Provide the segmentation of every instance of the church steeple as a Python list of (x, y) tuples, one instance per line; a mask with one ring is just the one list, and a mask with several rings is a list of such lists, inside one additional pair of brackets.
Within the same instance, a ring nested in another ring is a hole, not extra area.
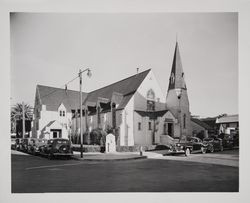
[(186, 91), (186, 86), (184, 78), (184, 74), (182, 66), (180, 54), (179, 49), (178, 43), (176, 40), (176, 43), (174, 55), (171, 72), (169, 80), (169, 83), (168, 90), (173, 89), (185, 89)]
[(189, 102), (186, 85), (185, 82), (183, 69), (179, 50), (178, 42), (176, 41), (175, 49), (174, 54), (173, 60), (172, 67), (169, 79), (169, 84), (166, 99), (166, 108), (171, 111), (174, 115), (178, 122), (174, 124), (174, 137), (179, 137), (181, 138), (187, 136), (191, 136), (192, 132), (189, 107)]

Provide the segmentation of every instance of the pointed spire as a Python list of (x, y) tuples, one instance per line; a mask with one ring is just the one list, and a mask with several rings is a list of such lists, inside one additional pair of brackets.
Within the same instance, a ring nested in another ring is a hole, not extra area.
[(181, 88), (182, 89), (186, 89), (186, 86), (184, 78), (184, 73), (182, 67), (181, 58), (180, 56), (178, 42), (176, 37), (176, 43), (174, 55), (172, 66), (172, 68), (169, 80), (169, 85), (168, 90), (173, 89)]

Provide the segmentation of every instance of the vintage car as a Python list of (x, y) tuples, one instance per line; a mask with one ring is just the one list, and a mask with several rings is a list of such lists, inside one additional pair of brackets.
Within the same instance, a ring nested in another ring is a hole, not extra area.
[(11, 138), (11, 149), (16, 149), (16, 138)]
[(46, 156), (50, 159), (54, 158), (55, 157), (70, 157), (73, 155), (73, 151), (72, 150), (70, 141), (67, 139), (58, 138), (54, 139), (50, 139), (46, 144), (47, 145), (42, 146), (39, 148), (40, 152), (40, 154)]
[(219, 151), (223, 151), (223, 148), (222, 139), (213, 137), (209, 138), (205, 138), (203, 139), (203, 143), (208, 144), (207, 150), (210, 152)]
[(28, 153), (35, 155), (38, 155), (40, 152), (39, 148), (46, 145), (47, 141), (48, 140), (44, 139), (32, 138), (30, 144), (28, 146)]
[(20, 150), (21, 150), (22, 145), (21, 147), (22, 139), (23, 138), (16, 138), (15, 143), (15, 149), (19, 151)]
[(20, 150), (24, 152), (29, 152), (29, 146), (31, 145), (32, 141), (33, 138), (26, 138), (22, 139), (21, 143)]
[(220, 133), (222, 134), (218, 135), (219, 136), (217, 137), (222, 139), (222, 144), (224, 149), (233, 149), (234, 145), (234, 140), (232, 135)]
[(185, 154), (185, 156), (187, 156), (191, 153), (198, 153), (196, 152), (206, 153), (208, 145), (207, 144), (202, 142), (201, 139), (200, 139), (196, 137), (187, 137), (187, 139), (181, 140), (177, 142), (173, 145), (171, 146), (169, 151), (171, 155), (172, 154)]

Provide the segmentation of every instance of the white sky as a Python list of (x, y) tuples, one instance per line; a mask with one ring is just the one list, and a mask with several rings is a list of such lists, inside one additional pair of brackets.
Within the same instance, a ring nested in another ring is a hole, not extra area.
[[(199, 115), (203, 117), (216, 116), (222, 113), (234, 114), (238, 112), (238, 24), (237, 13), (141, 13), (135, 14), (123, 13), (103, 14), (99, 13), (93, 14), (53, 14), (15, 13), (11, 18), (10, 24), (11, 48), (11, 104), (24, 101), (34, 105), (35, 89), (37, 84), (60, 87), (73, 78), (77, 76), (79, 69), (92, 68), (92, 78), (88, 78), (84, 75), (83, 79), (84, 91), (90, 91), (112, 83), (136, 73), (136, 68), (140, 67), (140, 71), (152, 68), (162, 90), (166, 94), (173, 57), (176, 37), (177, 32), (181, 57), (187, 85), (190, 104), (190, 110), (193, 115)], [(79, 83), (77, 79), (67, 87), (78, 91)]]

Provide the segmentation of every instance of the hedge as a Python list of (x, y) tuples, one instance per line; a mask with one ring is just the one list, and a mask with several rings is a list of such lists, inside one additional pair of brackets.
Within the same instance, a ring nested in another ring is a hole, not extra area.
[[(140, 150), (141, 145), (140, 147), (140, 145), (136, 145), (134, 146), (116, 146), (117, 153), (118, 152), (139, 152)], [(156, 145), (150, 145), (148, 146), (142, 146), (142, 150), (145, 151), (154, 150), (156, 147)]]
[[(83, 145), (83, 152), (101, 152), (101, 150), (103, 150), (101, 146), (99, 145)], [(76, 144), (74, 144), (73, 146), (72, 144), (72, 149), (73, 151), (77, 151), (79, 152), (81, 150), (80, 145)]]

